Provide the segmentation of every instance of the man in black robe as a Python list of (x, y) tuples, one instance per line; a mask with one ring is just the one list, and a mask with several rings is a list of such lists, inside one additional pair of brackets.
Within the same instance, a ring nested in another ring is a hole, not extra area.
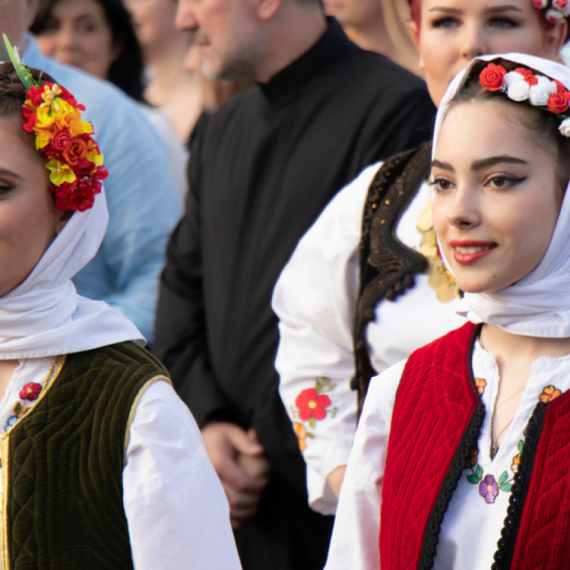
[(196, 31), (196, 43), (202, 47), (203, 71), (212, 78), (229, 79), (253, 78), (258, 84), (234, 98), (213, 115), (202, 117), (192, 134), (187, 212), (171, 237), (161, 285), (154, 350), (170, 370), (175, 388), (191, 409), (201, 429), (209, 455), (228, 495), (232, 522), (244, 570), (318, 570), (324, 565), (332, 520), (311, 511), (307, 506), (304, 464), (290, 422), (278, 394), (278, 377), (274, 365), (278, 336), (277, 321), (269, 305), (274, 284), (297, 243), (334, 194), (366, 166), (429, 139), (434, 109), (422, 82), (382, 56), (360, 50), (348, 40), (335, 20), (325, 20), (320, 0), (179, 0), (177, 26)]

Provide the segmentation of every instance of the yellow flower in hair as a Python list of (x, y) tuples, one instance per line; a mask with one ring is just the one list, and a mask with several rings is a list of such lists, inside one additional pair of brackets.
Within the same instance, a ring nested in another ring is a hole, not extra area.
[(76, 176), (68, 164), (64, 164), (60, 162), (55, 159), (51, 159), (50, 161), (46, 163), (46, 167), (50, 172), (50, 179), (51, 183), (57, 186), (61, 185), (64, 182), (72, 183), (76, 180)]
[(94, 163), (95, 165), (99, 166), (103, 165), (103, 156), (100, 151), (97, 145), (91, 142), (87, 155), (87, 159)]
[(93, 134), (92, 124), (87, 121), (83, 120), (74, 120), (69, 123), (69, 129), (71, 136), (75, 137), (84, 134)]

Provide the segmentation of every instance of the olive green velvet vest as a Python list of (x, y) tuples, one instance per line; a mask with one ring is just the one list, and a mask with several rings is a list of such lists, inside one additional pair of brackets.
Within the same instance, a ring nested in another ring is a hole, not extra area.
[(133, 568), (127, 521), (123, 505), (122, 475), (129, 429), (138, 400), (147, 386), (155, 380), (164, 380), (167, 373), (160, 363), (146, 351), (129, 342), (66, 356), (51, 382), (42, 393), (34, 408), (15, 425), (10, 432), (0, 437), (0, 457), (2, 461), (2, 570), (120, 570)]

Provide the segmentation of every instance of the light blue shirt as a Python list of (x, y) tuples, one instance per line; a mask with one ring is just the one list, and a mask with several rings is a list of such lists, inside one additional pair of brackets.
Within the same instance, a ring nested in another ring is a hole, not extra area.
[(27, 35), (28, 44), (22, 58), (26, 65), (45, 71), (76, 97), (77, 101), (87, 107), (82, 116), (93, 124), (96, 139), (101, 149), (109, 176), (104, 183), (109, 211), (109, 225), (101, 247), (95, 257), (73, 280), (79, 293), (88, 298), (105, 301), (119, 310), (136, 325), (150, 343), (152, 338), (158, 291), (159, 275), (162, 269), (167, 238), (181, 215), (181, 208), (165, 148), (159, 137), (138, 109), (137, 104), (109, 83), (43, 56), (32, 37)]

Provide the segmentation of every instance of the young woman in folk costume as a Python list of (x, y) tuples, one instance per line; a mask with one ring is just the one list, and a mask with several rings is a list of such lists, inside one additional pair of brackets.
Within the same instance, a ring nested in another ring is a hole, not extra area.
[(434, 188), (433, 221), (442, 255), (465, 296), (462, 302), (470, 322), (416, 351), (371, 382), (344, 481), (326, 570), (340, 569), (445, 568), (565, 568), (570, 566), (568, 514), (570, 510), (570, 309), (567, 292), (570, 285), (570, 196), (567, 189), (570, 176), (570, 70), (560, 64), (526, 55), (510, 54), (503, 57), (478, 57), (452, 84), (441, 103), (436, 122), (430, 184)]
[[(455, 311), (460, 295), (452, 275), (444, 268), (436, 243), (431, 218), (431, 189), (426, 181), (429, 170), (430, 148), (426, 146), (371, 167), (337, 195), (299, 244), (276, 286), (272, 306), (280, 319), (281, 339), (276, 364), (281, 377), (280, 393), (293, 422), (307, 465), (309, 500), (314, 509), (327, 513), (335, 513), (337, 496), (357, 423), (357, 399), (349, 384), (358, 389), (361, 402), (370, 377), (408, 356), (414, 350), (465, 322)], [(438, 105), (451, 79), (474, 57), (486, 53), (524, 52), (556, 60), (568, 33), (567, 12), (555, 7), (556, 2), (543, 2), (539, 8), (530, 0), (424, 0), (412, 2), (413, 28), (418, 41), (421, 63), (433, 101)]]
[(108, 216), (102, 182), (107, 173), (90, 124), (81, 119), (82, 104), (49, 76), (27, 69), (14, 58), (14, 64), (0, 64), (0, 355), (0, 520), (1, 568), (5, 570), (29, 568), (94, 569), (240, 568), (230, 527), (227, 500), (208, 460), (198, 430), (190, 414), (171, 387), (165, 369), (141, 347), (145, 341), (135, 326), (108, 305), (78, 296), (70, 279), (95, 255), (105, 232)]

